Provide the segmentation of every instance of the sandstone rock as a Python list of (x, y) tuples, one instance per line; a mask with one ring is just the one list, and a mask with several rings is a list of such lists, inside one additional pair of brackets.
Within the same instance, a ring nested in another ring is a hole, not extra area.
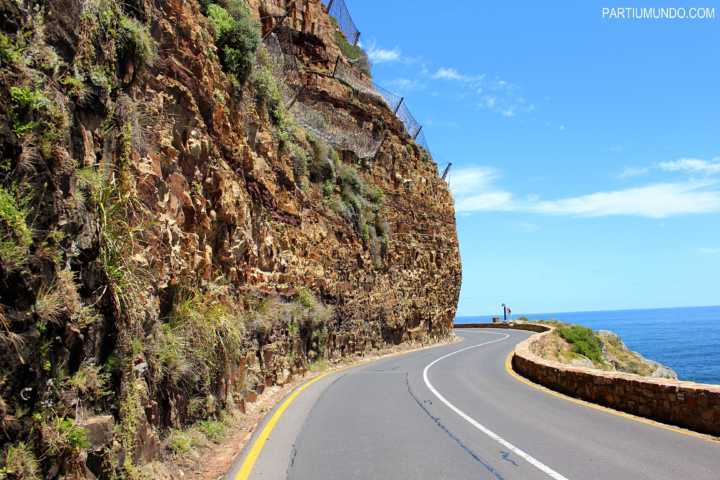
[(91, 449), (97, 451), (111, 444), (113, 439), (114, 418), (110, 415), (100, 415), (91, 417), (79, 422), (79, 426), (86, 430), (87, 436)]

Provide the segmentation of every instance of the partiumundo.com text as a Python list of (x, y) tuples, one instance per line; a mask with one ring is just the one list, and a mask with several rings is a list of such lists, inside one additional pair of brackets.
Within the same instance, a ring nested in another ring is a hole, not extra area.
[(716, 7), (643, 7), (602, 7), (602, 18), (607, 19), (630, 20), (712, 20), (716, 19)]

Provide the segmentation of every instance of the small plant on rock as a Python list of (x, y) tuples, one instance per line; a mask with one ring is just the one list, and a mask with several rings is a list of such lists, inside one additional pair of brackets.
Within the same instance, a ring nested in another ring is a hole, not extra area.
[(255, 54), (261, 41), (259, 25), (252, 17), (248, 7), (238, 2), (232, 2), (232, 7), (229, 11), (216, 3), (208, 4), (207, 11), (217, 46), (220, 52), (220, 58), (223, 65), (229, 73), (233, 74), (240, 84), (244, 84), (249, 77), (255, 61)]
[(27, 480), (41, 480), (41, 473), (37, 458), (30, 447), (23, 441), (8, 447), (2, 459), (3, 465), (0, 469), (0, 479), (9, 478)]

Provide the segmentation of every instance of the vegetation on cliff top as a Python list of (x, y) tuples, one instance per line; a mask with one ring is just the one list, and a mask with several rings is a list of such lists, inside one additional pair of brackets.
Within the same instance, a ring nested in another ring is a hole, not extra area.
[(647, 359), (638, 353), (630, 350), (615, 333), (607, 331), (596, 331), (580, 325), (568, 324), (556, 321), (539, 321), (555, 327), (555, 331), (532, 344), (534, 352), (545, 358), (563, 363), (609, 370), (615, 370), (645, 376), (668, 378), (677, 378), (676, 374), (670, 369), (656, 362)]

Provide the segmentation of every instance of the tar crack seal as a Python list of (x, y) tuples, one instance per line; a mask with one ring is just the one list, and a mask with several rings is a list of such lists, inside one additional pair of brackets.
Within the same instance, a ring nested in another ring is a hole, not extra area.
[(444, 432), (467, 453), (477, 462), (480, 464), (498, 480), (504, 480), (504, 477), (486, 461), (462, 442), (462, 440), (454, 434), (443, 424), (439, 418), (432, 415), (421, 400), (415, 395), (410, 386), (408, 376), (406, 373), (406, 384), (408, 392), (417, 404), (435, 423), (440, 429)]

